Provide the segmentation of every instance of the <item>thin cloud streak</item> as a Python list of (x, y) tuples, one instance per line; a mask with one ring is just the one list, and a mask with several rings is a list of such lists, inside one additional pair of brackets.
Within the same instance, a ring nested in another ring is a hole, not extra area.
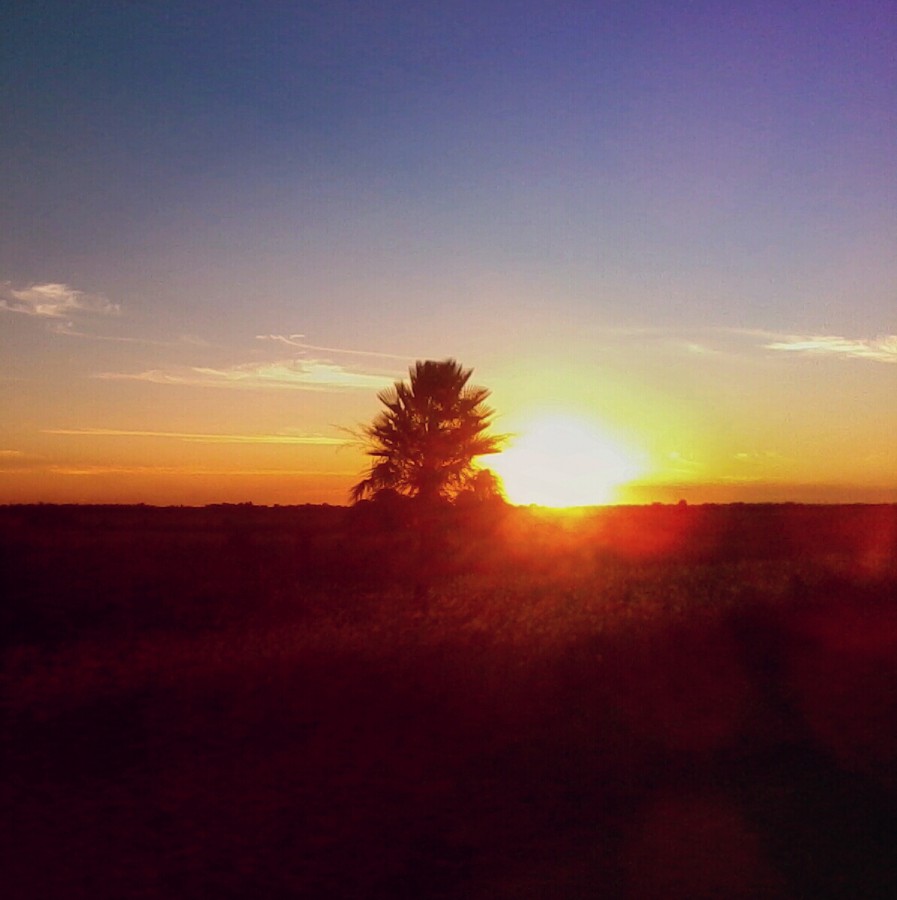
[(407, 361), (413, 357), (387, 353), (347, 348), (341, 348), (310, 344), (303, 341), (305, 335), (301, 334), (281, 335), (270, 334), (268, 335), (256, 335), (256, 340), (269, 341), (279, 343), (296, 348), (341, 354)]
[(874, 338), (848, 338), (836, 335), (802, 335), (759, 329), (708, 326), (685, 329), (659, 327), (607, 328), (606, 334), (622, 337), (667, 339), (675, 346), (693, 355), (718, 356), (726, 352), (705, 343), (692, 340), (688, 336), (727, 335), (742, 338), (761, 339), (763, 349), (806, 355), (861, 359), (887, 363), (897, 363), (897, 335), (891, 334), (878, 335)]
[(864, 359), (887, 363), (897, 363), (897, 335), (886, 335), (871, 339), (852, 339), (839, 336), (816, 335), (806, 336), (789, 335), (764, 345), (766, 349), (818, 356)]
[(225, 444), (280, 444), (346, 446), (350, 441), (326, 436), (283, 433), (271, 434), (214, 434), (95, 428), (81, 429), (44, 429), (42, 433), (67, 436), (136, 437), (174, 439), (192, 443)]
[(25, 471), (33, 464), (33, 458), (30, 460), (23, 451), (14, 449), (0, 449), (0, 475), (10, 475)]
[(350, 371), (341, 366), (324, 361), (295, 359), (264, 363), (241, 364), (224, 369), (201, 367), (178, 367), (170, 369), (153, 369), (138, 373), (99, 372), (92, 377), (107, 380), (137, 380), (156, 384), (239, 389), (283, 389), (320, 391), (354, 389), (379, 390), (392, 385), (393, 379), (381, 375)]
[(705, 468), (703, 463), (687, 456), (678, 451), (669, 451), (666, 455), (663, 467), (664, 471), (668, 472), (670, 476), (674, 475), (691, 479), (696, 476), (699, 472)]
[(76, 330), (72, 321), (48, 323), (48, 329), (51, 333), (63, 336), (98, 341), (165, 347), (192, 346), (209, 346), (207, 341), (187, 335), (183, 335), (173, 340), (162, 340), (129, 336), (105, 335)]
[(334, 478), (354, 477), (357, 473), (352, 471), (327, 471), (280, 469), (220, 469), (209, 467), (171, 466), (138, 466), (76, 465), (54, 464), (37, 468), (33, 471), (43, 471), (51, 474), (73, 476), (117, 475), (141, 475), (145, 476), (160, 475), (229, 477), (255, 477), (262, 476), (287, 477), (298, 476), (319, 478), (323, 477)]
[(46, 283), (33, 285), (23, 290), (13, 290), (8, 282), (0, 286), (0, 308), (10, 312), (41, 318), (58, 318), (79, 313), (107, 315), (119, 315), (121, 306), (100, 295), (89, 294), (61, 283)]
[(735, 453), (733, 458), (738, 461), (744, 463), (756, 464), (777, 463), (781, 463), (789, 461), (780, 454), (774, 451), (743, 451)]

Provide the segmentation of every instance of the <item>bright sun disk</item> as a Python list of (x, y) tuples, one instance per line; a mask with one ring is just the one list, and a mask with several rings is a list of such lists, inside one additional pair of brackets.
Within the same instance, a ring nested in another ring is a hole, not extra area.
[(520, 433), (505, 451), (490, 460), (488, 464), (502, 479), (508, 501), (521, 505), (533, 504), (555, 508), (598, 505), (613, 501), (618, 487), (640, 474), (642, 467), (636, 455), (628, 451), (594, 424), (573, 417), (558, 416), (539, 419)]

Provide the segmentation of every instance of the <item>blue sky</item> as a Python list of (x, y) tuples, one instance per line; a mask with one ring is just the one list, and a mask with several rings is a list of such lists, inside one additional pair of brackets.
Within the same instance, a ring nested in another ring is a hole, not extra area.
[[(43, 473), (87, 499), (105, 477), (152, 470), (160, 449), (153, 442), (100, 440), (100, 430), (274, 436), (284, 432), (333, 437), (333, 423), (355, 424), (376, 412), (375, 385), (400, 376), (415, 358), (455, 356), (475, 368), (511, 431), (545, 407), (568, 407), (622, 432), (648, 455), (658, 480), (727, 484), (733, 496), (752, 483), (839, 485), (886, 492), (895, 488), (897, 255), (897, 13), (892, 3), (364, 3), (33, 3), (7, 16), (0, 55), (0, 311), (5, 479), (18, 498)], [(244, 457), (179, 459), (173, 437), (167, 465), (209, 479), (237, 472)], [(357, 462), (348, 452), (308, 462), (308, 471), (328, 471), (334, 498)], [(269, 483), (295, 465), (283, 455), (265, 460)], [(304, 482), (289, 482), (296, 499), (323, 497)], [(89, 448), (75, 436), (47, 433), (81, 428), (94, 434)], [(670, 459), (692, 460), (690, 471), (673, 471)], [(165, 497), (178, 496), (174, 472)], [(769, 460), (797, 459), (784, 470)]]

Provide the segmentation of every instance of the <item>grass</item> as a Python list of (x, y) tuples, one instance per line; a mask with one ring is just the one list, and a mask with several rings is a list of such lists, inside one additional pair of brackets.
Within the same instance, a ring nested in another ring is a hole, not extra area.
[(219, 509), (11, 508), (0, 510), (7, 603), (3, 662), (4, 880), (12, 897), (511, 897), (892, 896), (897, 880), (891, 849), (897, 834), (897, 564), (894, 507), (785, 507), (610, 510), (573, 519), (502, 509), (448, 529), (427, 604), (413, 600), (413, 540), (397, 529), (331, 508)]

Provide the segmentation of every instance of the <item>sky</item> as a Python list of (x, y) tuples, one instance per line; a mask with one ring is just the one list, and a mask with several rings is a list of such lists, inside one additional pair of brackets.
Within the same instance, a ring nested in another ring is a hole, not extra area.
[[(496, 430), (511, 436), (506, 459), (534, 433), (570, 436), (573, 422), (626, 462), (616, 502), (897, 501), (897, 6), (892, 2), (603, 2), (322, 0), (318, 2), (32, 2), (5, 12), (0, 53), (0, 502), (343, 503), (366, 463), (347, 433), (378, 413), (377, 395), (419, 359), (457, 358), (492, 395)], [(528, 458), (532, 477), (569, 470), (571, 458), (545, 449)]]

